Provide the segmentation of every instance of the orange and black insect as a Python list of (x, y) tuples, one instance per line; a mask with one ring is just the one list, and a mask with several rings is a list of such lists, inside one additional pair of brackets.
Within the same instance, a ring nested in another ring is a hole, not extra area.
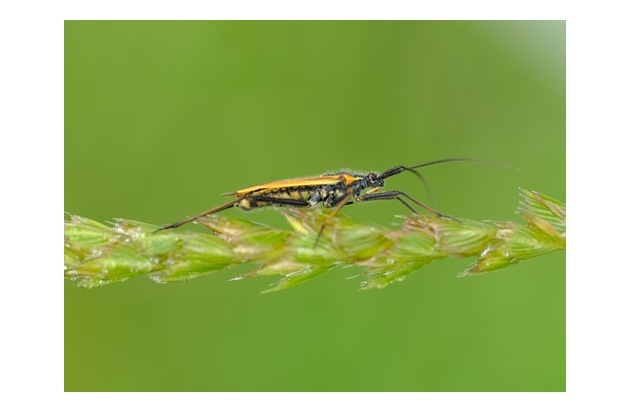
[(247, 211), (268, 206), (301, 207), (313, 206), (321, 203), (324, 207), (333, 209), (319, 231), (318, 239), (329, 222), (344, 206), (358, 202), (382, 200), (397, 200), (414, 213), (418, 213), (411, 204), (416, 205), (439, 217), (452, 218), (439, 212), (424, 204), (402, 191), (380, 191), (384, 186), (384, 179), (405, 171), (412, 172), (424, 182), (424, 178), (418, 173), (416, 169), (440, 163), (463, 161), (480, 161), (476, 159), (462, 158), (452, 158), (433, 161), (410, 167), (398, 166), (389, 169), (379, 174), (373, 172), (366, 174), (358, 174), (345, 171), (318, 176), (276, 181), (249, 187), (224, 194), (224, 196), (236, 196), (234, 200), (211, 209), (185, 220), (167, 225), (157, 230), (176, 228), (204, 216), (210, 215), (234, 207)]

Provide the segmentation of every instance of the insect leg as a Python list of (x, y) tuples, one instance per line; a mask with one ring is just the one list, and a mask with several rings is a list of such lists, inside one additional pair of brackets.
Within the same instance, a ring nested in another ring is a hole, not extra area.
[(456, 218), (443, 214), (413, 198), (407, 194), (401, 191), (392, 191), (388, 192), (382, 192), (370, 194), (367, 194), (357, 199), (359, 201), (386, 200), (392, 200), (394, 199), (399, 201), (409, 209), (417, 214), (417, 212), (403, 199), (401, 197), (405, 198), (428, 211), (433, 214), (439, 217), (443, 217), (458, 221)]
[(235, 200), (228, 203), (219, 206), (201, 213), (188, 219), (178, 222), (167, 225), (160, 228), (155, 231), (156, 232), (163, 230), (168, 229), (176, 228), (185, 224), (193, 221), (201, 217), (216, 213), (230, 208), (235, 206), (238, 202), (238, 200)]
[(336, 203), (335, 207), (332, 211), (328, 216), (322, 225), (318, 233), (314, 246), (316, 246), (326, 226), (330, 223), (332, 219), (353, 197), (352, 192), (350, 192), (344, 197)]
[(408, 203), (401, 198), (399, 197), (395, 199), (399, 201), (414, 214), (418, 214), (418, 212)]
[(261, 196), (247, 196), (247, 198), (256, 201), (267, 202), (273, 205), (284, 206), (302, 207), (306, 207), (311, 204), (307, 201), (291, 199), (276, 198), (276, 197), (260, 195)]

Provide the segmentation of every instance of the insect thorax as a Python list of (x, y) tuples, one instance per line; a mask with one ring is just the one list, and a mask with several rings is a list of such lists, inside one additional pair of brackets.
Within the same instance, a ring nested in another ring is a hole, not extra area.
[(323, 203), (324, 207), (330, 208), (335, 206), (339, 201), (345, 197), (350, 189), (341, 183), (336, 185), (328, 185), (318, 188), (314, 193), (309, 202), (313, 205), (319, 203)]

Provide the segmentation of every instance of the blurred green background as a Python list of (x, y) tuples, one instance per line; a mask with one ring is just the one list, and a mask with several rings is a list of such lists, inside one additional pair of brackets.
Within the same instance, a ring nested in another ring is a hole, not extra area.
[[(470, 156), (507, 162), (519, 170), (470, 163), (438, 165), (424, 170), (435, 194), (435, 206), (444, 213), (473, 219), (517, 220), (518, 187), (537, 190), (563, 201), (565, 197), (565, 22), (339, 22), (119, 22), (69, 21), (65, 23), (65, 210), (101, 221), (122, 217), (158, 224), (169, 223), (221, 203), (224, 192), (272, 180), (318, 174), (343, 168), (380, 171), (396, 165), (410, 165), (446, 157)], [(438, 261), (387, 289), (359, 292), (355, 269), (338, 269), (284, 293), (259, 294), (277, 278), (227, 282), (247, 268), (238, 268), (185, 283), (161, 285), (144, 278), (89, 290), (65, 284), (65, 391), (565, 391), (565, 254), (558, 252), (475, 278), (456, 278), (472, 261), (468, 259)], [(346, 215), (384, 225), (396, 225), (407, 211), (396, 202), (377, 202), (344, 208)], [(229, 210), (224, 214), (288, 228), (275, 210), (249, 212)], [(403, 174), (387, 180), (387, 187), (404, 190), (426, 200), (424, 189), (413, 176)]]

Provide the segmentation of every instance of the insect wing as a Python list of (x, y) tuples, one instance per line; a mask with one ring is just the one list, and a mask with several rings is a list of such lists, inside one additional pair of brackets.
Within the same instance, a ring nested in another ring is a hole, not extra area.
[(332, 185), (337, 184), (346, 180), (345, 175), (330, 175), (328, 176), (309, 177), (276, 181), (254, 186), (223, 194), (223, 196), (241, 196), (253, 193), (264, 193), (271, 190), (295, 187), (307, 187), (311, 186), (316, 187), (326, 185)]

